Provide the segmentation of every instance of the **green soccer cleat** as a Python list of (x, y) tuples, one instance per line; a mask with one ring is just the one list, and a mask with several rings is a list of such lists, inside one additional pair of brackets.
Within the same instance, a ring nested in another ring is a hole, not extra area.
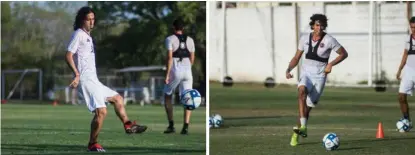
[(292, 134), (290, 145), (292, 146), (296, 146), (298, 143), (298, 134), (297, 133), (293, 133), (293, 136)]
[(300, 135), (305, 138), (306, 136), (307, 138), (307, 128), (305, 126), (301, 126), (299, 129), (295, 127), (293, 130), (296, 134)]

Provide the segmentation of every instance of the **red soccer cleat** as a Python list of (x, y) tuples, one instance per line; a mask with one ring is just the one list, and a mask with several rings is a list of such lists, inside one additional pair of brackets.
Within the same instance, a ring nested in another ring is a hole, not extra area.
[(92, 143), (94, 144), (89, 144), (88, 147), (88, 152), (106, 152), (104, 148), (99, 144), (97, 143)]
[(137, 125), (135, 119), (133, 122), (129, 121), (128, 121), (125, 123), (124, 124), (125, 132), (128, 134), (137, 133), (141, 133), (145, 131), (146, 131), (147, 127), (148, 126), (141, 125)]

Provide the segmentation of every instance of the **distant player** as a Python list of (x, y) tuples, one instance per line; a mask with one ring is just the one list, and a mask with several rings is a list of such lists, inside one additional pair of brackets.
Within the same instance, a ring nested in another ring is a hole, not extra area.
[[(296, 53), (289, 64), (288, 68), (286, 71), (286, 78), (289, 79), (293, 77), (290, 73), (291, 70), (296, 67), (304, 52), (305, 54), (305, 58), (301, 67), (301, 72), (300, 79), (298, 83), (298, 93), (299, 115), (298, 126), (293, 129), (294, 132), (292, 136), (290, 146), (296, 146), (298, 142), (298, 136), (307, 137), (307, 122), (311, 109), (316, 106), (322, 93), (325, 85), (327, 74), (331, 73), (332, 67), (336, 65), (348, 57), (348, 53), (346, 51), (337, 41), (334, 37), (324, 32), (328, 25), (326, 16), (322, 14), (315, 14), (310, 17), (311, 20), (309, 24), (313, 32), (309, 34), (302, 36)], [(329, 63), (328, 61), (331, 51), (336, 51), (339, 55), (336, 59)]]
[[(165, 108), (169, 124), (168, 128), (163, 132), (167, 134), (175, 132), (173, 117), (172, 100), (172, 94), (177, 87), (180, 86), (180, 93), (193, 87), (192, 65), (193, 65), (195, 57), (195, 47), (194, 42), (192, 38), (184, 34), (184, 23), (180, 18), (173, 21), (174, 34), (167, 37), (165, 41), (165, 44), (168, 51), (168, 55), (166, 64), (167, 68), (165, 83), (166, 83), (164, 90), (165, 96)], [(188, 126), (190, 121), (191, 111), (184, 109), (184, 123), (180, 134), (188, 134)]]
[[(412, 123), (410, 119), (408, 102), (407, 99), (407, 95), (412, 95), (414, 89), (415, 81), (415, 48), (414, 44), (415, 40), (415, 17), (410, 18), (410, 25), (411, 33), (412, 34), (407, 36), (407, 40), (405, 42), (405, 46), (403, 56), (396, 76), (398, 80), (400, 80), (399, 94), (399, 98), (400, 108), (404, 119), (408, 119), (410, 121), (410, 125), (409, 129), (413, 128), (412, 127)], [(403, 68), (403, 74), (401, 79), (401, 72)]]
[(88, 145), (88, 151), (105, 152), (104, 148), (99, 144), (97, 139), (107, 113), (106, 102), (112, 103), (114, 106), (115, 112), (122, 122), (126, 133), (130, 134), (133, 133), (143, 133), (148, 128), (145, 126), (137, 125), (135, 121), (131, 122), (128, 118), (123, 103), (123, 98), (116, 92), (105, 86), (98, 80), (95, 61), (95, 45), (90, 33), (94, 26), (95, 19), (95, 15), (92, 9), (88, 7), (82, 7), (77, 13), (74, 25), (74, 31), (70, 42), (67, 49), (66, 58), (67, 63), (74, 73), (74, 78), (70, 85), (70, 87), (78, 89), (79, 96), (82, 96), (90, 112), (95, 113), (91, 123), (91, 128), (90, 137)]

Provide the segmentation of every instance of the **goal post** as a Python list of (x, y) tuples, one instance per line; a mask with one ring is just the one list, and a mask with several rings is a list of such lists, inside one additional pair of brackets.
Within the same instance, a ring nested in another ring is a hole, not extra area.
[[(31, 90), (36, 91), (34, 88), (30, 89), (30, 86), (36, 85), (36, 81), (37, 83), (37, 92), (35, 92), (36, 95), (38, 100), (42, 100), (43, 99), (43, 95), (42, 91), (43, 87), (43, 73), (41, 69), (35, 68), (33, 69), (20, 69), (2, 70), (1, 73), (1, 96), (2, 100), (9, 100), (13, 98), (17, 89), (21, 89), (19, 91), (20, 100), (23, 100), (26, 89)], [(28, 78), (29, 75), (30, 77), (30, 73), (38, 73), (34, 83), (33, 85), (33, 81), (34, 79), (32, 78)], [(24, 83), (25, 80), (29, 80), (31, 83)], [(11, 76), (12, 76), (12, 79), (6, 77)], [(29, 95), (34, 93), (33, 92), (29, 94)], [(13, 79), (18, 79), (16, 80), (11, 80)]]

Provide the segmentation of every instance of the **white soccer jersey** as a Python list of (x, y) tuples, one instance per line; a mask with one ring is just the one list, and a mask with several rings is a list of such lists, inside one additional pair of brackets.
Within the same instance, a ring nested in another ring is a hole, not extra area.
[[(410, 68), (413, 71), (415, 71), (415, 54), (410, 54), (408, 53), (407, 61), (406, 62), (405, 66), (406, 68)], [(412, 47), (411, 49), (415, 51), (415, 40), (411, 35), (407, 35), (405, 42), (405, 48), (409, 53), (410, 49), (410, 38), (412, 41)]]
[(95, 55), (94, 44), (91, 36), (80, 28), (73, 33), (72, 38), (68, 46), (67, 51), (74, 53), (74, 61), (77, 68), (80, 74), (80, 82), (77, 88), (78, 90), (78, 94), (85, 102), (90, 112), (94, 112), (98, 108), (106, 108), (107, 97), (113, 97), (119, 94), (116, 91), (112, 90), (101, 83), (98, 78), (96, 72)]
[[(179, 58), (174, 58), (173, 56), (172, 72), (181, 71), (191, 71), (191, 64), (190, 59), (185, 58), (180, 62), (179, 63)], [(171, 35), (166, 38), (165, 43), (166, 47), (168, 50), (172, 50), (174, 52), (179, 48), (180, 44), (180, 42), (176, 35)], [(188, 36), (186, 42), (187, 48), (189, 51), (190, 52), (195, 52), (195, 47), (194, 42), (192, 38)]]
[[(327, 64), (327, 62), (322, 62), (320, 61), (307, 58), (308, 56), (307, 57), (308, 52), (314, 52), (316, 44), (320, 41), (313, 41), (311, 38), (312, 51), (309, 51), (310, 34), (306, 34), (301, 37), (300, 42), (299, 40), (298, 50), (304, 51), (303, 55), (304, 55), (303, 63), (301, 68), (303, 73), (307, 73), (317, 77), (325, 77), (324, 70)], [(321, 58), (322, 59), (328, 59), (330, 56), (331, 51), (337, 51), (341, 46), (337, 41), (335, 38), (328, 34), (325, 34), (320, 43), (318, 46), (317, 51), (317, 56)], [(308, 53), (311, 54), (316, 54), (314, 53)]]
[[(415, 40), (411, 35), (407, 35), (405, 41), (405, 49), (407, 50), (408, 54), (407, 60), (404, 67), (403, 71), (401, 75), (402, 75), (400, 83), (399, 92), (400, 93), (411, 95), (412, 95), (415, 83)], [(412, 40), (412, 46), (411, 48), (410, 43)]]
[(95, 56), (94, 44), (91, 36), (87, 33), (81, 29), (77, 29), (72, 35), (72, 37), (70, 42), (67, 48), (67, 51), (74, 53), (74, 62), (79, 72), (80, 76), (82, 76), (88, 74), (96, 75), (96, 71)]

